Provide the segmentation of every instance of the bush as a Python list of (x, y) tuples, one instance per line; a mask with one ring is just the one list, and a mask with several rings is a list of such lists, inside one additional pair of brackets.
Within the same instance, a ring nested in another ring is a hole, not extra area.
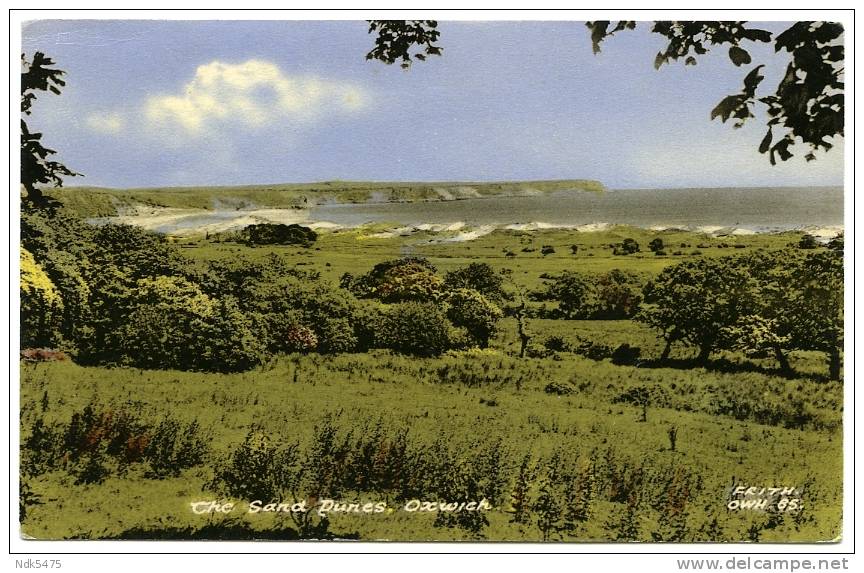
[(819, 243), (813, 235), (808, 234), (804, 234), (799, 241), (798, 248), (803, 249), (814, 249), (818, 247)]
[(626, 255), (633, 254), (640, 251), (640, 248), (638, 242), (631, 238), (626, 238), (620, 246), (615, 246), (613, 254), (618, 255)]
[(358, 298), (374, 298), (387, 303), (411, 301), (433, 301), (439, 298), (443, 290), (443, 280), (435, 274), (436, 268), (425, 259), (408, 257), (376, 264), (370, 272), (356, 279), (349, 274), (344, 275), (340, 281), (341, 286), (349, 290)]
[(393, 305), (385, 312), (376, 338), (378, 346), (406, 354), (421, 356), (436, 356), (450, 348), (450, 325), (441, 309), (437, 305), (430, 303), (407, 302)]
[(500, 302), (507, 298), (503, 288), (503, 276), (497, 272), (487, 263), (472, 263), (466, 266), (449, 271), (444, 275), (443, 287), (447, 290), (470, 289), (475, 290), (491, 301)]
[(159, 276), (152, 279), (141, 279), (132, 297), (138, 302), (117, 334), (121, 354), (115, 360), (144, 368), (168, 368), (228, 372), (246, 370), (262, 362), (263, 348), (259, 339), (253, 335), (250, 321), (239, 309), (233, 299), (226, 297), (220, 300), (214, 300), (202, 292), (197, 286), (182, 278)]
[(282, 224), (263, 223), (246, 226), (240, 233), (243, 241), (250, 245), (297, 245), (309, 247), (317, 240), (317, 233), (312, 229), (295, 224), (288, 225)]
[(495, 334), (497, 327), (497, 322), (503, 317), (503, 313), (499, 307), (488, 300), (476, 290), (460, 289), (449, 294), (447, 301), (447, 316), (454, 326), (466, 329), (474, 345), (484, 348), (488, 347), (490, 338)]
[(20, 321), (21, 348), (56, 346), (62, 338), (63, 314), (63, 302), (59, 292), (51, 280), (29, 251), (21, 247), (20, 252)]

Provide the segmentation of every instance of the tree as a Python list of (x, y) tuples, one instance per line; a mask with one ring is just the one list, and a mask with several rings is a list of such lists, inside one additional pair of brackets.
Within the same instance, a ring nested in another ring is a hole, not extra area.
[(490, 300), (496, 302), (500, 302), (508, 298), (503, 288), (504, 277), (493, 269), (490, 264), (476, 262), (447, 272), (444, 277), (444, 288), (448, 290), (465, 289), (474, 289)]
[(620, 247), (616, 247), (613, 252), (613, 254), (618, 255), (626, 255), (633, 254), (640, 251), (640, 247), (637, 241), (631, 238), (625, 238)]
[(21, 246), (20, 251), (20, 267), (21, 271), (20, 284), (21, 318), (21, 347), (53, 346), (59, 341), (62, 325), (63, 303), (59, 292), (51, 280), (29, 251)]
[(559, 312), (565, 319), (589, 319), (595, 312), (598, 305), (595, 286), (590, 277), (573, 271), (565, 271), (548, 286), (546, 296), (559, 302)]
[[(47, 159), (57, 152), (42, 145), (42, 133), (30, 131), (26, 122), (22, 117), (21, 122), (21, 183), (26, 193), (26, 201), (36, 207), (45, 207), (50, 205), (50, 201), (44, 196), (38, 186), (53, 183), (56, 188), (63, 185), (63, 176), (76, 176), (80, 175), (59, 162)], [(36, 52), (30, 62), (22, 53), (21, 94), (21, 110), (24, 115), (31, 116), (31, 107), (39, 91), (50, 91), (58, 96), (66, 82), (61, 78), (66, 72), (52, 67), (56, 64), (41, 52)]]
[(819, 244), (814, 236), (810, 234), (804, 234), (799, 241), (798, 246), (801, 249), (813, 249), (818, 248)]
[(660, 359), (667, 358), (672, 344), (680, 340), (699, 348), (698, 360), (705, 362), (712, 352), (722, 345), (726, 329), (736, 324), (741, 317), (753, 314), (755, 293), (754, 282), (744, 267), (733, 257), (683, 262), (663, 270), (646, 293), (646, 301), (654, 304), (639, 315), (639, 319), (660, 331), (667, 344)]
[(794, 343), (798, 348), (822, 351), (828, 355), (829, 371), (829, 379), (840, 380), (841, 356), (844, 339), (844, 271), (842, 254), (826, 249), (809, 254), (800, 264), (791, 269), (790, 274), (788, 314), (795, 317), (791, 330)]
[(617, 269), (613, 269), (600, 275), (595, 278), (596, 303), (597, 307), (593, 318), (604, 320), (626, 319), (635, 316), (639, 310), (642, 298), (640, 281), (635, 274)]
[(450, 325), (439, 306), (433, 303), (405, 302), (392, 305), (386, 310), (376, 337), (378, 345), (402, 353), (420, 356), (437, 356), (450, 347)]
[(447, 316), (454, 326), (465, 328), (475, 344), (482, 348), (488, 347), (490, 339), (496, 332), (498, 322), (503, 316), (501, 309), (476, 290), (466, 289), (460, 289), (450, 293), (447, 299)]
[(250, 322), (231, 297), (214, 299), (202, 292), (199, 286), (181, 277), (157, 276), (138, 280), (132, 293), (131, 310), (113, 336), (117, 337), (122, 354), (113, 358), (125, 361), (142, 368), (174, 368), (179, 369), (230, 372), (246, 370), (260, 363), (263, 349), (257, 337), (253, 335)]
[(369, 273), (356, 278), (347, 273), (340, 278), (340, 285), (359, 298), (374, 298), (387, 303), (410, 301), (433, 301), (438, 299), (442, 292), (443, 280), (436, 274), (436, 268), (424, 258), (407, 257), (378, 263)]
[[(437, 29), (437, 22), (433, 20), (370, 20), (369, 33), (377, 32), (375, 46), (366, 56), (367, 60), (376, 59), (387, 64), (392, 64), (399, 60), (402, 69), (408, 69), (412, 62), (412, 57), (420, 61), (424, 61), (428, 55), (441, 55), (442, 48), (434, 44), (438, 39), (440, 33)], [(414, 47), (419, 48), (412, 52)]]
[(664, 243), (662, 239), (658, 237), (652, 240), (649, 244), (649, 250), (653, 252), (664, 251)]
[[(668, 39), (669, 43), (655, 58), (655, 68), (683, 58), (685, 65), (697, 65), (697, 56), (705, 55), (712, 47), (727, 46), (729, 58), (736, 67), (749, 66), (753, 59), (745, 47), (750, 43), (774, 43), (775, 52), (786, 51), (793, 57), (774, 93), (757, 95), (757, 90), (764, 78), (761, 71), (765, 64), (754, 65), (744, 77), (742, 90), (721, 100), (711, 112), (711, 119), (720, 118), (724, 123), (731, 119), (737, 128), (753, 116), (753, 109), (757, 104), (765, 107), (768, 115), (767, 131), (759, 146), (759, 153), (768, 153), (771, 164), (776, 164), (776, 158), (785, 161), (794, 156), (789, 149), (799, 142), (810, 148), (804, 159), (815, 160), (814, 150), (830, 150), (834, 145), (825, 139), (844, 136), (844, 47), (842, 43), (843, 27), (840, 23), (807, 21), (796, 22), (775, 37), (771, 32), (756, 28), (748, 28), (745, 21), (654, 21), (651, 31)], [(400, 61), (403, 68), (410, 68), (412, 55), (418, 60), (424, 61), (427, 55), (440, 55), (442, 49), (434, 43), (440, 38), (436, 21), (370, 21), (370, 33), (378, 32), (375, 48), (367, 54), (367, 59), (377, 59), (389, 64)], [(598, 53), (604, 40), (618, 32), (635, 29), (636, 21), (619, 21), (613, 26), (611, 21), (587, 21), (594, 52)]]
[(239, 233), (249, 245), (299, 245), (309, 248), (317, 239), (317, 234), (313, 229), (296, 224), (291, 225), (266, 223), (248, 225)]

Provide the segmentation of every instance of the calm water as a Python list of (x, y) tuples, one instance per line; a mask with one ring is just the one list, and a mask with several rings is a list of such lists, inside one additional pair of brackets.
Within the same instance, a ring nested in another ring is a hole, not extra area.
[(412, 225), (427, 223), (444, 224), (461, 221), (469, 225), (502, 225), (537, 222), (559, 225), (580, 225), (594, 223), (626, 224), (643, 227), (660, 226), (731, 226), (756, 230), (770, 230), (817, 226), (838, 226), (843, 224), (843, 189), (839, 187), (808, 187), (804, 188), (760, 188), (613, 190), (598, 194), (581, 191), (567, 191), (538, 196), (471, 199), (448, 202), (320, 205), (311, 210), (309, 220), (314, 221), (327, 221), (346, 226), (355, 226), (372, 222), (382, 222)]

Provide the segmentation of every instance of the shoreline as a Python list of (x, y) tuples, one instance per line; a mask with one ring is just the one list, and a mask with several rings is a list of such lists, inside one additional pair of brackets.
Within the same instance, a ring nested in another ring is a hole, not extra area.
[(715, 237), (795, 232), (808, 233), (820, 240), (827, 241), (844, 232), (844, 224), (824, 225), (753, 225), (693, 224), (682, 225), (650, 224), (641, 225), (600, 222), (564, 224), (539, 221), (474, 224), (456, 220), (451, 222), (410, 224), (372, 220), (357, 224), (339, 224), (324, 220), (313, 220), (311, 209), (262, 208), (227, 210), (189, 209), (166, 207), (137, 206), (121, 215), (86, 219), (90, 224), (129, 224), (170, 236), (184, 237), (237, 231), (251, 224), (269, 223), (276, 224), (298, 224), (320, 231), (368, 230), (373, 231), (365, 237), (373, 239), (385, 239), (410, 236), (419, 233), (435, 234), (435, 242), (461, 242), (470, 241), (496, 231), (536, 232), (541, 231), (573, 231), (579, 233), (603, 232), (619, 228), (635, 228), (659, 232), (692, 232)]

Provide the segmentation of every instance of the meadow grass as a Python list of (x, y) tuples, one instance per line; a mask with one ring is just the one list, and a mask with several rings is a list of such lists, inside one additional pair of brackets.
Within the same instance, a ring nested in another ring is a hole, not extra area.
[[(289, 539), (299, 535), (295, 522), (281, 514), (193, 515), (191, 501), (227, 498), (219, 477), (253, 431), (269, 439), (276, 451), (295, 445), (308, 457), (321, 445), (321, 425), (332, 424), (336, 438), (356, 450), (368, 446), (382, 455), (394, 436), (404, 435), (411, 460), (439, 476), (423, 491), (433, 501), (446, 495), (445, 485), (496, 473), (502, 481), (486, 525), (476, 528), (436, 520), (436, 515), (401, 512), (402, 494), (388, 487), (340, 490), (341, 500), (387, 501), (388, 511), (379, 515), (330, 515), (329, 536), (367, 540), (409, 540), (616, 541), (829, 541), (840, 536), (842, 493), (842, 384), (824, 381), (824, 357), (817, 353), (791, 353), (796, 378), (781, 377), (774, 362), (726, 352), (699, 368), (689, 361), (696, 351), (676, 345), (666, 366), (655, 364), (664, 346), (654, 331), (635, 321), (527, 320), (536, 343), (554, 335), (573, 342), (587, 340), (613, 348), (625, 343), (640, 348), (639, 361), (629, 366), (567, 352), (519, 360), (515, 319), (505, 318), (490, 350), (449, 353), (438, 358), (414, 358), (378, 351), (362, 354), (277, 356), (253, 371), (233, 374), (85, 367), (65, 362), (21, 365), (21, 433), (24, 458), (37, 454), (26, 447), (39, 427), (62, 434), (83, 411), (129, 413), (141, 428), (155, 428), (170, 419), (187, 428), (194, 422), (207, 450), (202, 461), (158, 477), (141, 461), (120, 464), (109, 458), (98, 481), (81, 480), (82, 468), (62, 459), (47, 460), (42, 470), (24, 471), (30, 498), (21, 533), (40, 539), (239, 536)], [(594, 233), (554, 230), (530, 232), (498, 231), (470, 242), (439, 244), (428, 234), (378, 239), (361, 230), (322, 233), (314, 247), (253, 247), (201, 237), (174, 239), (201, 267), (215, 259), (260, 259), (276, 253), (298, 268), (315, 271), (335, 283), (343, 273), (364, 274), (376, 263), (406, 255), (427, 257), (442, 273), (472, 262), (486, 262), (498, 269), (509, 269), (513, 285), (529, 290), (540, 288), (545, 277), (567, 270), (601, 272), (620, 267), (648, 278), (680, 260), (786, 247), (800, 238), (800, 233), (712, 238), (680, 230), (660, 232), (619, 227)], [(544, 496), (556, 458), (566, 458), (561, 467), (577, 476), (590, 511), (574, 527), (544, 528)], [(789, 513), (726, 510), (729, 488), (741, 485), (800, 487), (803, 510)], [(634, 237), (644, 251), (626, 256), (613, 255), (611, 245)], [(525, 489), (534, 506), (525, 519), (515, 519), (518, 492)], [(646, 252), (648, 241), (663, 237), (668, 256)], [(376, 423), (387, 429), (377, 443), (369, 443)], [(543, 256), (541, 246), (552, 245), (556, 252)], [(490, 452), (501, 453), (490, 470)]]

